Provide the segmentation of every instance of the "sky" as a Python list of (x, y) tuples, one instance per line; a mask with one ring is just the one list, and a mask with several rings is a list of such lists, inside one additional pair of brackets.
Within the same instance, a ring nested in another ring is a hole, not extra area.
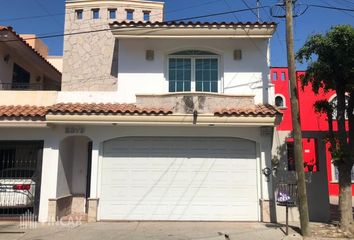
[[(0, 25), (7, 26), (12, 26), (16, 32), (24, 34), (32, 33), (38, 36), (61, 34), (64, 30), (64, 18), (65, 0), (2, 0), (0, 10)], [(302, 15), (294, 18), (294, 37), (295, 51), (300, 48), (311, 34), (324, 33), (332, 26), (340, 24), (349, 24), (354, 25), (354, 12), (346, 12), (338, 10), (309, 7)], [(256, 7), (256, 0), (165, 0), (165, 20), (173, 20), (236, 10), (248, 8), (246, 4), (250, 7)], [(280, 0), (260, 0), (261, 4), (264, 8), (260, 9), (260, 19), (263, 21), (273, 21), (278, 23), (277, 30), (271, 41), (271, 66), (286, 66), (285, 24), (285, 20), (281, 18), (275, 18), (271, 16), (269, 7), (276, 5)], [(297, 12), (303, 12), (305, 9), (305, 4), (320, 5), (334, 7), (354, 9), (354, 0), (297, 0), (298, 5)], [(258, 21), (255, 12), (248, 11), (244, 12), (196, 19), (192, 21)], [(43, 40), (49, 47), (50, 55), (63, 55), (63, 37), (56, 37), (54, 38), (48, 38)], [(299, 71), (307, 67), (304, 65), (298, 64)], [(280, 12), (279, 8), (276, 8), (276, 13)]]

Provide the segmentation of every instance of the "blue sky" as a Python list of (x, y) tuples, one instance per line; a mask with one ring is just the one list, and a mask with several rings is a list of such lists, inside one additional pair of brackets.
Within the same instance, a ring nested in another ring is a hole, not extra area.
[[(65, 0), (3, 0), (1, 4), (0, 13), (0, 25), (11, 26), (19, 33), (33, 33), (39, 36), (57, 34), (63, 33), (64, 25), (64, 16)], [(339, 24), (349, 24), (354, 25), (354, 12), (345, 12), (337, 10), (322, 9), (316, 8), (309, 8), (303, 15), (295, 19), (295, 50), (300, 48), (310, 34), (319, 33), (323, 33), (332, 26)], [(256, 0), (215, 0), (165, 0), (165, 12), (166, 20), (171, 20), (210, 14), (220, 12), (247, 8), (244, 2), (252, 7), (256, 7)], [(286, 66), (285, 25), (284, 19), (272, 18), (269, 13), (269, 9), (261, 9), (261, 20), (266, 21), (274, 21), (278, 23), (277, 34), (275, 34), (271, 42), (271, 62), (272, 66)], [(195, 21), (256, 21), (256, 16), (250, 12), (245, 12), (200, 19), (195, 19)], [(316, 4), (328, 6), (334, 6), (342, 8), (349, 8), (354, 9), (354, 0), (298, 0), (298, 3), (307, 4)], [(49, 47), (51, 55), (62, 55), (63, 47), (63, 37), (44, 39)], [(261, 0), (262, 6), (274, 6), (279, 0)], [(51, 15), (46, 17), (37, 17), (35, 16)], [(299, 65), (298, 68), (305, 68)]]

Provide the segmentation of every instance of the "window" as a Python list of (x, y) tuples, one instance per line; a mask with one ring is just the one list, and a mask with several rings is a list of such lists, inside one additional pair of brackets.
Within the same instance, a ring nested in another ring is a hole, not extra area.
[(286, 74), (287, 73), (283, 72), (281, 74), (281, 80), (284, 81), (286, 80)]
[(77, 20), (82, 20), (83, 18), (83, 10), (81, 9), (79, 10), (75, 10), (75, 15)]
[(150, 21), (150, 11), (143, 11), (143, 17), (144, 21)]
[[(330, 103), (333, 107), (333, 113), (332, 117), (333, 119), (337, 119), (337, 100), (338, 102), (337, 97), (336, 95), (330, 102)], [(346, 95), (345, 100), (346, 108), (348, 107), (349, 101), (349, 97), (347, 96)], [(345, 111), (345, 118), (348, 119), (348, 115), (347, 108)]]
[(126, 17), (127, 20), (133, 20), (134, 18), (134, 10), (130, 9), (127, 9), (126, 12), (127, 16)]
[(92, 9), (92, 19), (99, 19), (100, 17), (99, 13), (99, 9)]
[(169, 88), (169, 92), (188, 92), (192, 91), (209, 92), (218, 92), (219, 78), (219, 58), (216, 54), (208, 52), (195, 50), (190, 50), (188, 51), (183, 51), (175, 53), (170, 55), (168, 61), (168, 72)]
[(281, 96), (276, 96), (275, 99), (275, 104), (276, 106), (282, 108), (280, 107), (285, 107), (284, 98)]
[[(338, 182), (339, 180), (339, 172), (337, 167), (333, 165), (332, 166), (334, 169), (334, 174), (332, 175), (333, 177), (332, 176), (332, 181)], [(353, 166), (351, 173), (351, 181), (354, 182), (354, 168)]]
[(273, 72), (273, 80), (276, 81), (278, 80), (278, 76), (277, 72)]
[(20, 66), (14, 63), (13, 72), (12, 89), (28, 89), (30, 86), (30, 73)]
[(294, 142), (288, 142), (286, 143), (287, 151), (288, 168), (288, 171), (295, 171), (295, 166), (294, 149)]
[(109, 15), (109, 19), (116, 19), (116, 11), (118, 10), (114, 9), (109, 9), (108, 11)]

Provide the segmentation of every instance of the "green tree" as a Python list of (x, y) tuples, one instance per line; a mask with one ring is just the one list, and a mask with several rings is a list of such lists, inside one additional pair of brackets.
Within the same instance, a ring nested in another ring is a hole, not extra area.
[[(340, 222), (342, 230), (353, 232), (352, 194), (351, 181), (351, 172), (354, 162), (354, 116), (353, 112), (354, 108), (354, 28), (350, 25), (340, 25), (332, 27), (326, 34), (317, 34), (310, 36), (303, 46), (298, 52), (296, 58), (300, 63), (307, 62), (308, 66), (305, 75), (302, 79), (302, 86), (306, 86), (311, 82), (314, 93), (318, 93), (320, 89), (324, 89), (325, 91), (334, 90), (337, 96), (337, 104), (331, 104), (321, 101), (315, 104), (318, 111), (324, 112), (328, 115), (329, 125), (329, 129), (328, 139), (334, 165), (337, 166), (339, 173), (339, 179), (340, 197), (339, 195)], [(338, 125), (338, 129), (333, 129), (332, 116), (334, 111)], [(349, 125), (349, 132), (346, 131), (346, 116), (348, 117)], [(346, 98), (350, 100), (346, 102)]]

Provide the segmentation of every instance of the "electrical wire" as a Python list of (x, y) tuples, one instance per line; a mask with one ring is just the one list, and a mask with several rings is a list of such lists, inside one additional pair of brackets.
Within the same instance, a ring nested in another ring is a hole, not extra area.
[[(24, 40), (43, 39), (53, 38), (67, 36), (84, 34), (100, 32), (109, 31), (113, 30), (109, 28), (105, 28), (103, 29), (92, 30), (86, 31), (67, 33), (63, 33), (50, 35), (38, 36), (24, 39)], [(191, 17), (183, 18), (172, 20), (166, 21), (166, 23), (177, 22), (196, 19), (205, 18), (213, 16), (218, 16), (225, 15), (233, 13), (242, 12), (246, 12), (251, 10), (253, 9), (242, 9), (224, 12), (221, 12), (212, 14), (202, 15)], [(0, 41), (0, 43), (3, 42), (22, 41), (18, 39), (14, 39), (12, 40), (6, 40)], [(117, 27), (113, 29), (118, 29), (125, 28), (125, 27)], [(265, 6), (262, 8), (269, 8), (269, 6)], [(159, 27), (160, 29), (164, 27)], [(248, 34), (246, 30), (244, 31)], [(236, 21), (240, 22), (239, 20)], [(130, 30), (133, 31), (134, 29)]]

